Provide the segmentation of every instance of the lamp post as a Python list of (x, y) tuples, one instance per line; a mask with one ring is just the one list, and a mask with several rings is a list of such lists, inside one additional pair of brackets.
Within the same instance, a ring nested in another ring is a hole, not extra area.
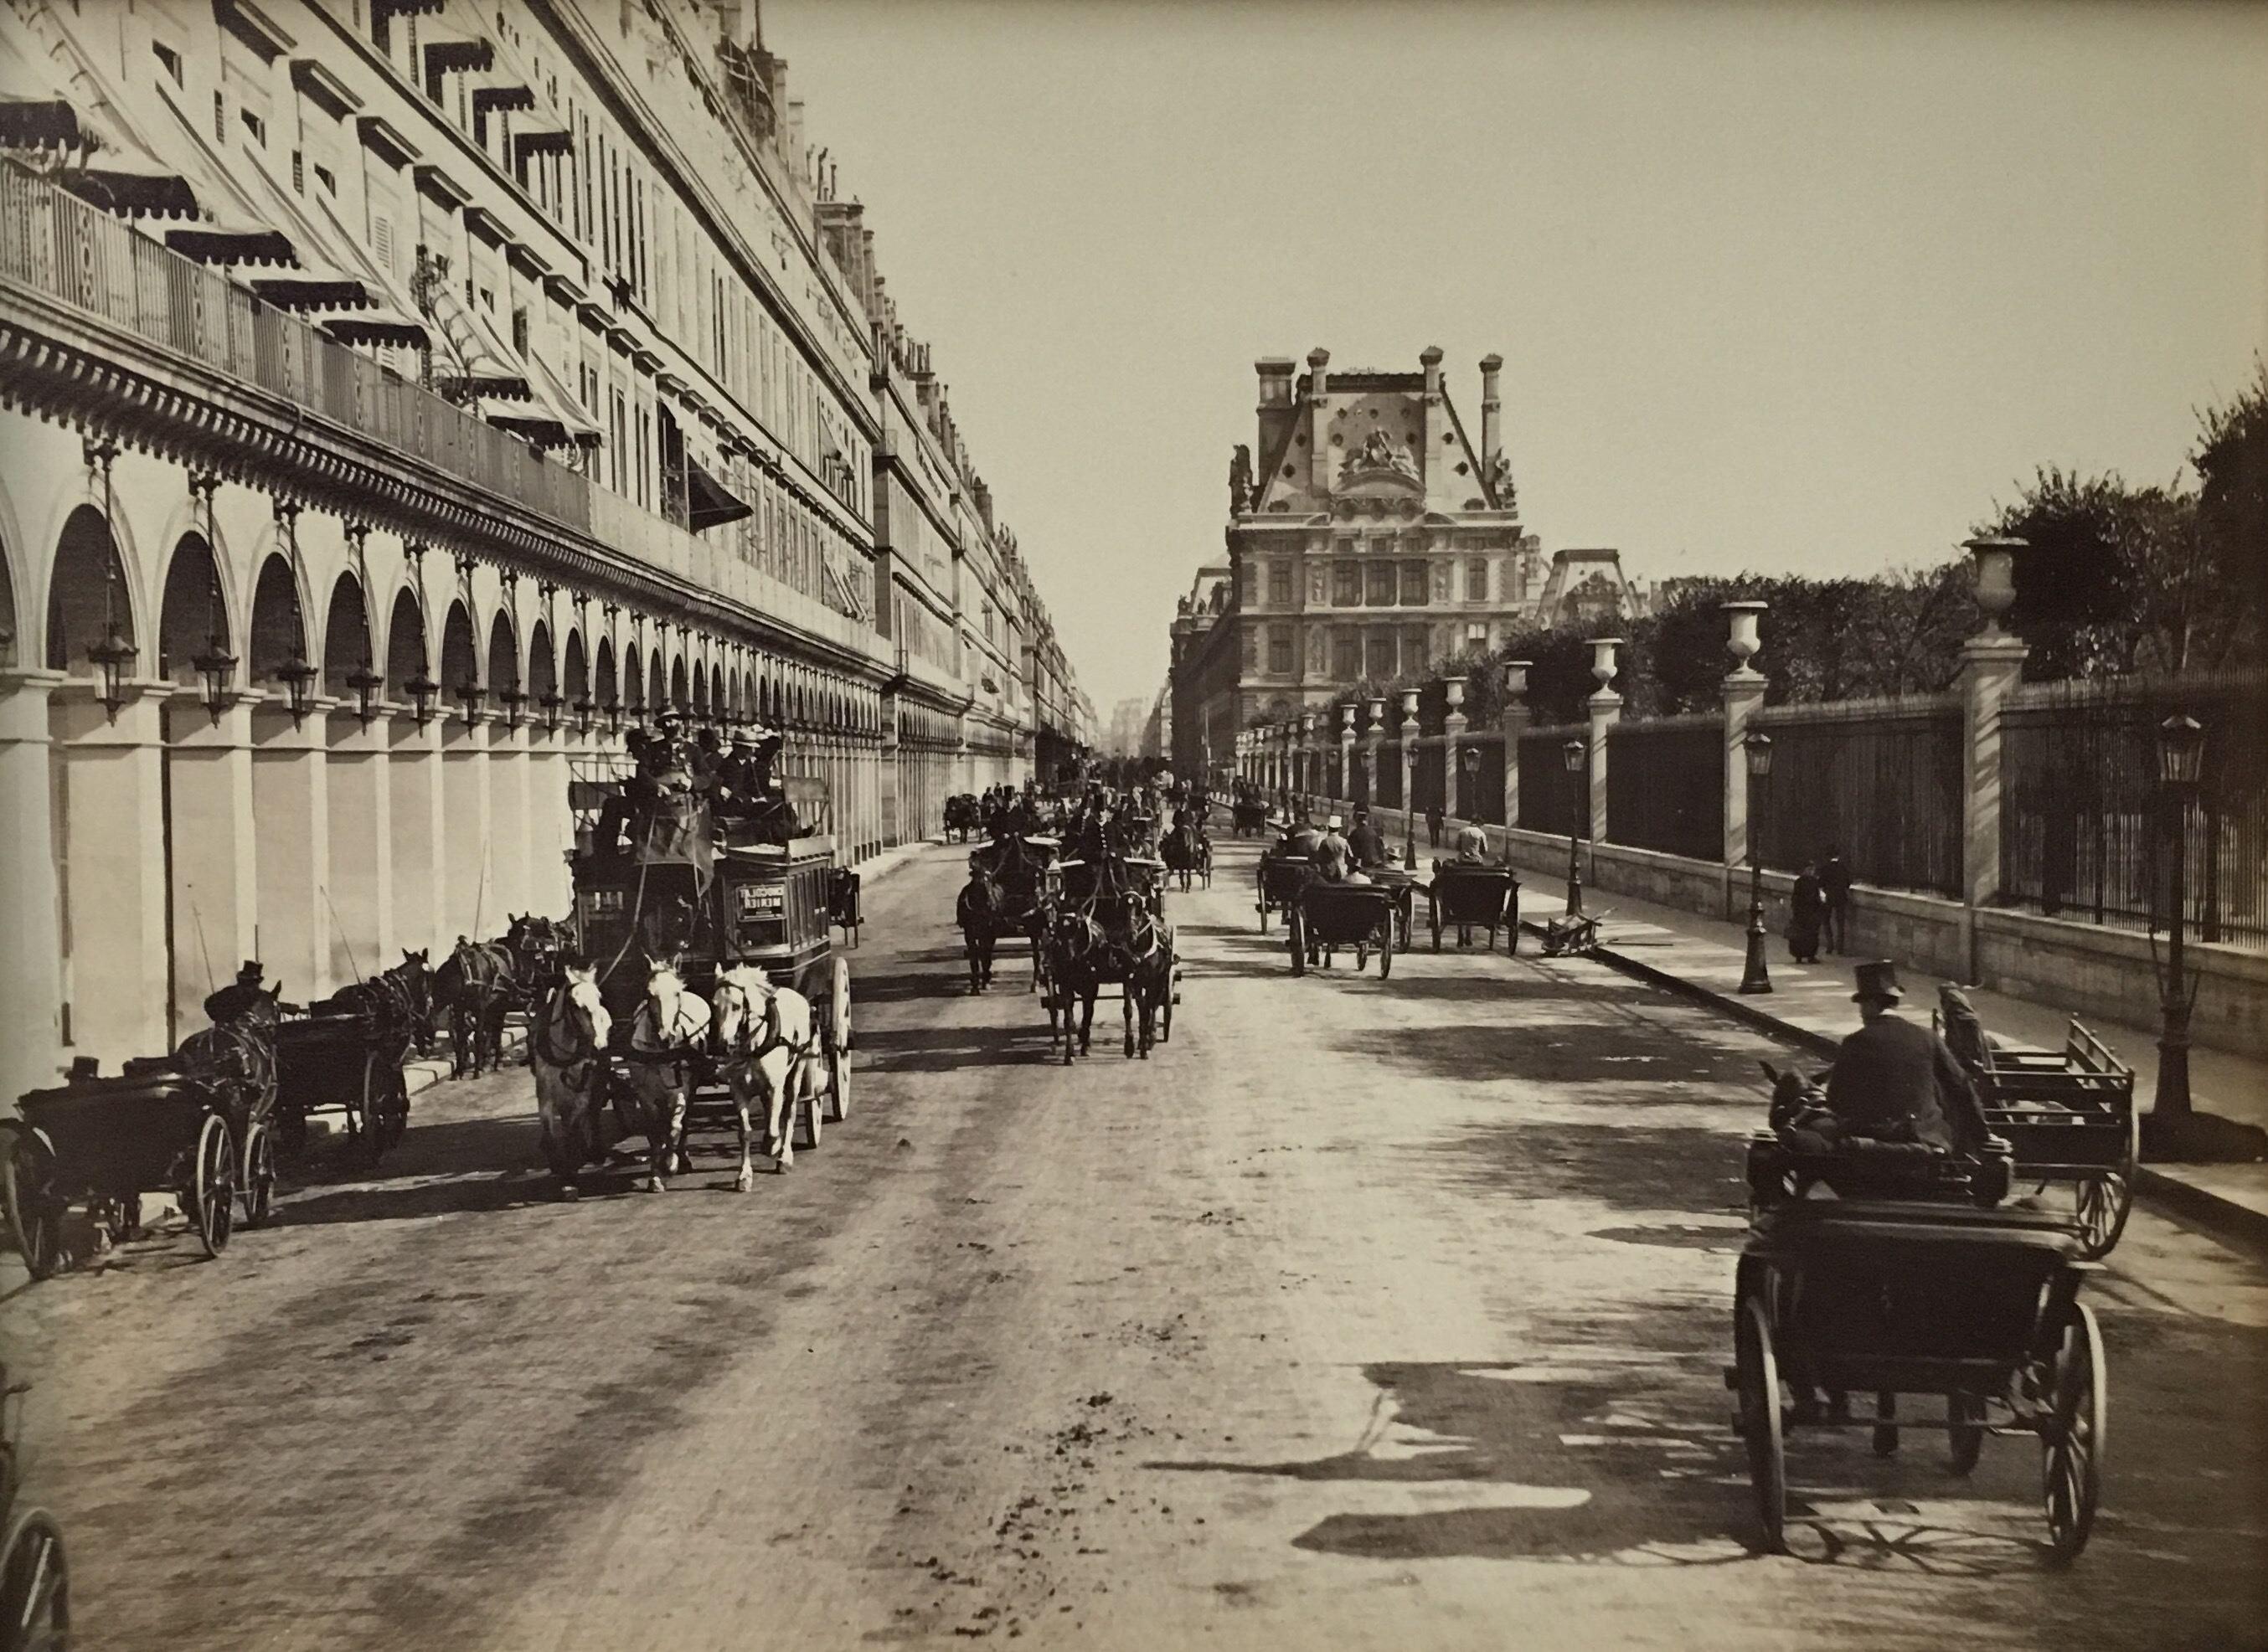
[(288, 708), (295, 727), (301, 726), (313, 707), (313, 686), (319, 674), (317, 669), (296, 651), (284, 664), (276, 668), (272, 675), (284, 684)]
[(1414, 871), (1417, 863), (1414, 844), (1414, 789), (1420, 695), (1417, 689), (1406, 689), (1402, 694), (1402, 788), (1405, 830), (1403, 864), (1405, 870)]
[(1773, 745), (1770, 736), (1751, 727), (1742, 737), (1749, 803), (1748, 812), (1748, 848), (1750, 873), (1750, 895), (1744, 968), (1738, 992), (1747, 995), (1768, 994), (1773, 990), (1768, 970), (1767, 939), (1761, 883), (1761, 859), (1759, 852), (1761, 818), (1755, 805), (1755, 797), (1770, 776)]
[(1580, 834), (1587, 816), (1587, 793), (1584, 780), (1587, 752), (1585, 741), (1579, 738), (1568, 740), (1563, 747), (1563, 755), (1570, 780), (1571, 807), (1570, 826), (1570, 849), (1565, 910), (1570, 915), (1580, 915), (1583, 912), (1580, 854)]
[(346, 686), (355, 694), (357, 718), (365, 728), (372, 722), (378, 711), (378, 694), (384, 686), (384, 677), (373, 671), (366, 661), (346, 677)]
[(2160, 724), (2157, 741), (2157, 778), (2169, 837), (2169, 943), (2160, 971), (2161, 1030), (2155, 1099), (2149, 1120), (2154, 1147), (2161, 1150), (2175, 1147), (2194, 1116), (2190, 1085), (2190, 1021), (2197, 984), (2188, 978), (2185, 961), (2186, 826), (2190, 801), (2198, 789), (2205, 731), (2197, 721), (2176, 713)]
[(441, 686), (421, 669), (410, 677), (402, 686), (410, 697), (416, 723), (421, 730), (431, 722)]

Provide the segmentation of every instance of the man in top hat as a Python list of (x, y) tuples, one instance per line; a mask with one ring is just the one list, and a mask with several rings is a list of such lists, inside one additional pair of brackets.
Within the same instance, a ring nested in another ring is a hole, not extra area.
[(1347, 838), (1356, 867), (1362, 868), (1382, 866), (1388, 862), (1388, 852), (1384, 839), (1366, 811), (1357, 810), (1353, 829)]
[(279, 1010), (298, 1008), (281, 1004), (275, 995), (262, 988), (263, 966), (256, 960), (246, 960), (241, 966), (233, 983), (210, 995), (202, 1003), (206, 1015), (216, 1026), (237, 1020), (247, 1012), (269, 1004)]
[(1889, 1142), (1913, 1142), (1969, 1156), (1984, 1144), (1988, 1128), (1969, 1076), (1948, 1045), (1930, 1029), (1897, 1015), (1902, 995), (1894, 963), (1885, 960), (1859, 965), (1853, 1000), (1859, 1006), (1863, 1025), (1841, 1044), (1827, 1083), (1826, 1105), (1850, 1135)]

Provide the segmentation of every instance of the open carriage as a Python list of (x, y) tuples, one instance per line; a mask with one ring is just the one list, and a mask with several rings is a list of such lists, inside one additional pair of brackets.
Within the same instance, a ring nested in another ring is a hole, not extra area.
[(403, 1069), (415, 1033), (408, 1023), (392, 1023), (363, 1010), (318, 1003), (306, 1015), (287, 1017), (275, 1026), (276, 1095), (274, 1129), (276, 1149), (287, 1157), (298, 1156), (309, 1143), (312, 1117), (327, 1113), (361, 1164), (372, 1168), (406, 1131), (410, 1103)]
[(1375, 953), (1381, 980), (1390, 975), (1405, 890), (1383, 883), (1338, 883), (1316, 878), (1305, 884), (1292, 911), (1285, 936), (1293, 975), (1304, 974), (1311, 962), (1331, 967), (1337, 950), (1352, 948), (1359, 973)]
[[(592, 824), (619, 795), (620, 780), (600, 773), (577, 777), (573, 798), (578, 822), (573, 928), (577, 949), (591, 964), (614, 1027), (612, 1061), (617, 1081), (652, 963), (675, 958), (685, 986), (705, 1001), (712, 997), (720, 971), (743, 962), (759, 965), (773, 985), (791, 988), (810, 1001), (825, 1061), (827, 1083), (810, 1096), (803, 1121), (806, 1136), (816, 1146), (824, 1122), (842, 1120), (849, 1110), (852, 1046), (849, 965), (835, 946), (831, 929), (841, 908), (830, 796), (824, 780), (797, 776), (780, 782), (786, 810), (771, 817), (778, 829), (751, 833), (732, 819), (719, 824), (703, 802), (631, 832), (628, 845), (594, 841)], [(707, 1082), (693, 1096), (696, 1111), (718, 1100), (721, 1088)]]
[(1160, 854), (1167, 869), (1178, 877), (1182, 892), (1189, 892), (1194, 881), (1210, 889), (1212, 871), (1211, 847), (1202, 811), (1192, 810), (1184, 811), (1162, 841)]
[(2092, 1261), (2109, 1254), (2122, 1235), (2132, 1207), (2139, 1145), (2133, 1072), (2085, 1025), (2073, 1017), (2060, 1051), (2014, 1050), (1978, 1038), (1965, 1059), (1990, 1128), (2013, 1145), (2015, 1181), (2043, 1186), (2051, 1182), (2069, 1184), (2072, 1191), (2072, 1222), (2084, 1257)]
[(1232, 832), (1239, 838), (1264, 834), (1268, 825), (1268, 807), (1263, 800), (1255, 797), (1241, 797), (1234, 800), (1229, 806)]
[(1280, 916), (1287, 925), (1291, 922), (1301, 892), (1315, 876), (1313, 860), (1310, 856), (1270, 850), (1263, 855), (1258, 865), (1256, 908), (1262, 934), (1268, 930), (1271, 915)]
[(1169, 1043), (1175, 1007), (1181, 1001), (1182, 974), (1173, 928), (1162, 916), (1166, 863), (1146, 856), (1108, 855), (1098, 861), (1068, 859), (1051, 869), (1048, 907), (1042, 924), (1052, 935), (1069, 918), (1071, 929), (1086, 931), (1074, 953), (1060, 951), (1056, 937), (1042, 944), (1035, 973), (1052, 1035), (1061, 1037), (1064, 1064), (1071, 1061), (1074, 1036), (1083, 1048), (1095, 1001), (1113, 997), (1121, 1002), (1126, 1057), (1148, 1056), (1152, 1039)]
[(1517, 953), (1519, 939), (1519, 883), (1508, 867), (1455, 862), (1437, 863), (1428, 892), (1429, 921), (1434, 951), (1440, 951), (1444, 931), (1454, 931), (1461, 947), (1473, 929), (1486, 929), (1488, 950), (1493, 951), (1499, 929), (1507, 932), (1507, 951)]
[[(1954, 1472), (1970, 1472), (1988, 1435), (2037, 1436), (2043, 1454), (2045, 1515), (2055, 1554), (2067, 1560), (2086, 1546), (2099, 1502), (2108, 1399), (2104, 1347), (2091, 1310), (2076, 1299), (2088, 1264), (2065, 1226), (2046, 1214), (1915, 1200), (1790, 1200), (1759, 1215), (1739, 1263), (1734, 1307), (1734, 1360), (1723, 1377), (1738, 1399), (1734, 1426), (1744, 1443), (1764, 1548), (1782, 1551), (1788, 1499), (1787, 1435), (1794, 1428), (1871, 1428), (1877, 1456), (1895, 1452), (1903, 1430), (1943, 1431)], [(1926, 1396), (1940, 1411), (1934, 1417), (1900, 1412), (1900, 1399)], [(1852, 1417), (1846, 1396), (1871, 1396), (1871, 1415)]]
[(0, 1200), (13, 1243), (33, 1278), (48, 1278), (72, 1260), (65, 1239), (65, 1221), (72, 1206), (80, 1205), (102, 1242), (125, 1237), (139, 1226), (141, 1198), (147, 1193), (171, 1192), (208, 1256), (219, 1256), (232, 1233), (239, 1165), (239, 1135), (231, 1120), (246, 1113), (245, 1100), (222, 1083), (181, 1073), (162, 1058), (133, 1064), (117, 1077), (77, 1074), (63, 1085), (29, 1092), (19, 1099), (19, 1119), (0, 1120)]

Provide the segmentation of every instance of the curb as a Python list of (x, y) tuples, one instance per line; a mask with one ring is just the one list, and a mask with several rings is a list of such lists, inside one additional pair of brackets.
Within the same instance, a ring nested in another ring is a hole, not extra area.
[[(2137, 1199), (2222, 1243), (2268, 1258), (2268, 1215), (2170, 1175), (2155, 1166), (2139, 1165), (2135, 1180)], [(1616, 970), (1698, 1003), (1812, 1054), (1832, 1058), (1839, 1041), (1780, 1019), (1749, 1002), (1665, 972), (1626, 954), (1602, 945), (1590, 954)], [(1521, 927), (1540, 937), (1543, 927), (1523, 919)]]

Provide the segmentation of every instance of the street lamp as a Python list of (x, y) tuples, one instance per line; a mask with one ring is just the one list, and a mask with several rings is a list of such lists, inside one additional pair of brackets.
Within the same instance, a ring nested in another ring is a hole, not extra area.
[(594, 715), (597, 709), (595, 702), (585, 694), (575, 701), (572, 707), (578, 732), (586, 737), (592, 731)]
[(1403, 870), (1414, 871), (1417, 863), (1414, 843), (1414, 804), (1415, 764), (1418, 731), (1420, 693), (1415, 689), (1404, 689), (1402, 697), (1402, 768), (1401, 785), (1404, 811), (1404, 837)]
[(555, 735), (560, 729), (566, 702), (563, 697), (554, 690), (542, 694), (538, 701), (546, 731)]
[(1743, 736), (1748, 785), (1747, 836), (1751, 883), (1744, 971), (1737, 990), (1743, 995), (1768, 994), (1773, 990), (1768, 970), (1767, 939), (1761, 883), (1761, 819), (1755, 801), (1771, 772), (1772, 742), (1770, 736), (1751, 727)]
[(470, 725), (477, 721), (485, 693), (475, 677), (469, 674), (458, 686), (455, 692), (463, 703), (465, 721)]
[(302, 656), (295, 652), (284, 664), (276, 668), (272, 675), (284, 685), (288, 709), (296, 727), (302, 725), (312, 707), (313, 684), (319, 673)]
[(192, 664), (199, 675), (203, 704), (216, 726), (228, 702), (229, 686), (238, 660), (226, 651), (224, 640), (216, 630), (210, 639), (208, 651), (194, 657)]
[(508, 730), (516, 731), (519, 728), (527, 697), (515, 684), (499, 691), (498, 698), (504, 709), (505, 723)]
[(1585, 819), (1587, 797), (1583, 780), (1587, 753), (1585, 741), (1572, 738), (1563, 745), (1563, 757), (1570, 779), (1571, 811), (1570, 823), (1570, 852), (1565, 909), (1569, 916), (1580, 915), (1583, 912), (1580, 854), (1580, 833)]
[(357, 718), (366, 728), (374, 718), (378, 707), (378, 693), (384, 686), (384, 679), (366, 662), (347, 676), (346, 685), (356, 695)]
[(421, 668), (401, 686), (409, 695), (415, 720), (419, 728), (423, 729), (430, 723), (440, 690), (438, 682), (426, 675)]
[(2150, 1120), (2154, 1144), (2164, 1149), (2187, 1127), (2193, 1116), (2189, 1073), (2190, 1020), (2198, 986), (2185, 968), (2186, 832), (2189, 802), (2200, 787), (2205, 730), (2195, 719), (2176, 713), (2158, 726), (2157, 775), (2170, 838), (2169, 943), (2162, 966), (2159, 970), (2162, 1023), (2155, 1100)]
[(603, 709), (609, 735), (619, 736), (622, 730), (624, 709), (622, 701), (618, 694), (610, 698)]
[(107, 623), (102, 639), (88, 648), (88, 658), (97, 666), (100, 682), (99, 696), (109, 721), (114, 722), (126, 701), (126, 682), (136, 657), (136, 650), (128, 639), (119, 621), (114, 617)]

